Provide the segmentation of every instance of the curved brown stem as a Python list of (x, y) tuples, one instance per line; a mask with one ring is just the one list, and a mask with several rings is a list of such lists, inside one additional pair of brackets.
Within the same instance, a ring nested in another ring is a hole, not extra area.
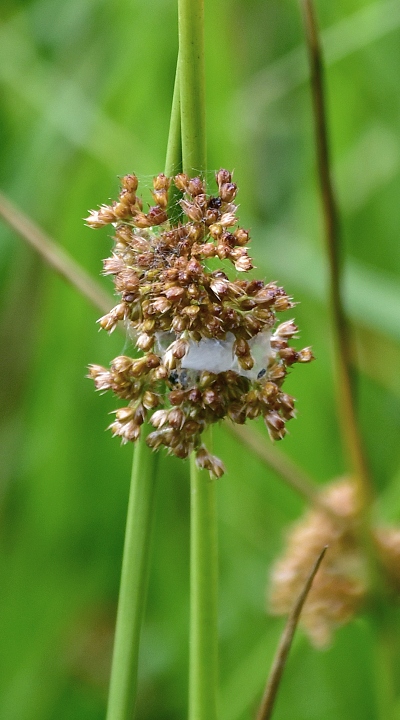
[(312, 585), (312, 583), (327, 550), (329, 546), (325, 546), (320, 553), (313, 566), (303, 588), (294, 605), (282, 634), (280, 640), (272, 666), (265, 690), (261, 705), (257, 716), (257, 720), (269, 720), (272, 715), (278, 690), (294, 635), (301, 613), (302, 609)]
[(351, 347), (348, 324), (343, 304), (342, 293), (342, 265), (340, 255), (340, 227), (338, 209), (331, 175), (328, 133), (323, 80), (323, 61), (315, 13), (312, 0), (301, 0), (310, 66), (315, 135), (319, 180), (324, 221), (326, 247), (329, 264), (330, 287), (329, 287), (337, 365), (338, 397), (338, 410), (343, 439), (348, 454), (353, 475), (358, 487), (359, 500), (362, 507), (369, 507), (372, 499), (372, 487), (356, 414), (351, 372)]

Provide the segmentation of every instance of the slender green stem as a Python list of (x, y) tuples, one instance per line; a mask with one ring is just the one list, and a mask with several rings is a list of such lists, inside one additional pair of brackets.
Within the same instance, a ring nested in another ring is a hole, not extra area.
[(181, 126), (180, 86), (179, 71), (179, 55), (178, 57), (174, 87), (167, 147), (165, 167), (165, 175), (169, 177), (181, 171), (182, 167), (182, 149)]
[(191, 176), (197, 173), (204, 173), (206, 166), (205, 111), (204, 37), (204, 0), (179, 0), (178, 5), (179, 31), (179, 71), (181, 114), (183, 170)]
[(146, 446), (143, 433), (135, 448), (134, 453), (123, 557), (117, 617), (107, 714), (107, 720), (132, 720), (136, 698), (138, 661), (140, 633), (145, 601), (148, 571), (148, 563), (153, 503), (155, 492), (154, 456)]
[(394, 631), (398, 623), (398, 609), (389, 605), (378, 598), (376, 605), (371, 614), (371, 622), (372, 630), (375, 636), (374, 671), (377, 720), (394, 720), (400, 716), (395, 712), (396, 703), (396, 696), (398, 656), (397, 635)]
[[(165, 174), (168, 178), (182, 171), (182, 149), (181, 126), (180, 84), (179, 75), (179, 56), (178, 56), (171, 112), (165, 167)], [(182, 194), (172, 182), (169, 191), (168, 214), (172, 225), (177, 225), (182, 215), (182, 211), (179, 202)]]
[[(127, 520), (116, 629), (107, 716), (107, 720), (131, 720), (136, 700), (137, 674), (141, 624), (143, 615), (146, 592), (152, 513), (155, 490), (155, 456), (147, 449), (143, 432), (134, 452), (131, 486)], [(169, 177), (182, 168), (179, 66), (179, 62), (177, 67), (171, 113), (165, 167), (165, 174)], [(169, 204), (173, 203), (172, 197)]]
[[(206, 472), (198, 470), (193, 454), (190, 461), (191, 477), (191, 494), (190, 623), (189, 688), (189, 720), (217, 720), (217, 656), (218, 652), (217, 631), (217, 534), (215, 481), (211, 480)], [(204, 53), (204, 0), (178, 0), (179, 31), (179, 70), (182, 140), (183, 171), (192, 177), (197, 174), (204, 174), (206, 167)]]
[(190, 589), (191, 595), (190, 628), (189, 683), (189, 720), (217, 720), (218, 640), (217, 635), (217, 575), (218, 577), (215, 480), (210, 479), (208, 472), (197, 469), (194, 454), (190, 458), (191, 481), (191, 568)]

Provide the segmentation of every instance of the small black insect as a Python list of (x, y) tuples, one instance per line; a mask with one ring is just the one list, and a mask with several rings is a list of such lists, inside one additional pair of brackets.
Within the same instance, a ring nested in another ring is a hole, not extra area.
[(170, 384), (179, 389), (185, 389), (188, 387), (189, 381), (187, 370), (184, 369), (179, 372), (177, 370), (173, 370), (168, 377), (168, 380)]
[(168, 378), (169, 382), (173, 385), (177, 385), (177, 384), (179, 380), (179, 375), (177, 371), (175, 370), (174, 370), (169, 374)]
[(222, 202), (221, 198), (217, 197), (210, 197), (209, 201), (208, 202), (208, 207), (211, 209), (219, 209), (221, 206)]
[(265, 368), (261, 370), (260, 370), (257, 376), (257, 379), (261, 379), (266, 373), (266, 369)]

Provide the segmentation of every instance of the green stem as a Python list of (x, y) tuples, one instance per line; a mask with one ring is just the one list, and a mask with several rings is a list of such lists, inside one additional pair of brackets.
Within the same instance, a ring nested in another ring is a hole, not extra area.
[(379, 598), (371, 616), (371, 624), (375, 637), (375, 658), (374, 677), (376, 681), (376, 715), (378, 720), (395, 720), (398, 716), (395, 711), (396, 699), (396, 687), (397, 649), (396, 645), (397, 637), (393, 629), (397, 626), (398, 616), (397, 609), (391, 608)]
[(216, 720), (217, 712), (218, 639), (217, 634), (217, 578), (218, 574), (217, 547), (216, 502), (215, 480), (210, 479), (208, 472), (199, 470), (196, 465), (194, 453), (190, 460), (191, 484), (191, 562), (190, 591), (191, 597), (190, 620), (189, 690), (189, 720)]
[(179, 33), (179, 69), (182, 139), (183, 170), (191, 176), (205, 172), (206, 164), (205, 113), (205, 83), (204, 60), (204, 0), (178, 0)]
[[(181, 126), (180, 84), (179, 75), (179, 56), (178, 56), (171, 112), (165, 167), (165, 175), (170, 178), (175, 174), (182, 172), (182, 149)], [(182, 217), (182, 211), (179, 204), (182, 194), (172, 182), (169, 191), (168, 214), (172, 225), (177, 225)]]
[(107, 713), (107, 720), (132, 720), (136, 698), (138, 661), (141, 626), (145, 602), (152, 513), (155, 490), (154, 456), (146, 446), (143, 432), (134, 450), (132, 474), (129, 499), (123, 557), (115, 637)]
[[(136, 700), (137, 678), (140, 635), (146, 592), (152, 513), (155, 491), (155, 458), (146, 445), (143, 431), (134, 452), (130, 493), (127, 518), (115, 638), (111, 674), (107, 714), (107, 720), (131, 720)], [(180, 104), (179, 64), (176, 73), (165, 166), (165, 174), (169, 177), (181, 169), (182, 162)]]
[[(211, 480), (207, 472), (198, 470), (193, 453), (190, 460), (191, 483), (190, 627), (189, 682), (189, 720), (217, 720), (217, 656), (218, 652), (217, 629), (217, 537), (215, 481)], [(178, 0), (179, 34), (179, 72), (181, 115), (183, 171), (191, 177), (199, 173), (204, 174), (206, 167), (204, 53), (204, 0)]]
[(178, 58), (174, 87), (167, 147), (165, 167), (165, 176), (170, 177), (182, 170), (182, 150), (181, 127), (180, 87), (179, 72), (179, 55)]

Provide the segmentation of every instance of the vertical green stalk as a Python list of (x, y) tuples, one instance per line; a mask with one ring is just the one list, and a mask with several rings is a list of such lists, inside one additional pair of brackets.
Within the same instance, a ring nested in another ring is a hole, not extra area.
[(182, 171), (182, 150), (181, 127), (181, 115), (180, 92), (179, 59), (179, 55), (178, 57), (174, 87), (167, 146), (165, 169), (165, 176), (170, 177)]
[(179, 36), (179, 71), (182, 141), (183, 171), (192, 176), (199, 173), (204, 173), (206, 168), (205, 108), (204, 38), (204, 0), (178, 0)]
[[(181, 120), (180, 87), (179, 64), (179, 55), (178, 57), (172, 104), (165, 167), (165, 175), (170, 178), (175, 174), (182, 172), (182, 153)], [(171, 224), (176, 225), (180, 220), (182, 213), (179, 202), (182, 195), (172, 182), (169, 191), (168, 213)]]
[(191, 568), (190, 583), (191, 606), (190, 611), (189, 685), (189, 720), (215, 720), (217, 715), (218, 646), (217, 629), (217, 577), (218, 573), (216, 504), (215, 481), (210, 478), (208, 472), (199, 470), (193, 453), (190, 460), (191, 482), (191, 551), (190, 564)]
[[(191, 475), (191, 517), (190, 634), (189, 671), (189, 720), (217, 720), (217, 657), (218, 653), (217, 630), (217, 553), (216, 494), (215, 482), (209, 478), (208, 473), (198, 470), (193, 454), (190, 461)], [(179, 31), (179, 72), (181, 115), (183, 171), (192, 177), (197, 174), (205, 174), (206, 165), (205, 114), (204, 33), (204, 0), (178, 0)]]
[[(134, 453), (123, 556), (121, 579), (107, 713), (107, 720), (132, 720), (137, 692), (137, 680), (140, 633), (145, 603), (152, 515), (155, 491), (155, 458), (146, 445), (143, 431), (136, 445)], [(180, 104), (179, 67), (177, 68), (172, 106), (165, 167), (165, 175), (170, 176), (181, 169), (182, 162)]]
[(396, 712), (396, 696), (398, 656), (397, 635), (395, 630), (398, 619), (397, 608), (390, 607), (387, 603), (380, 601), (376, 606), (370, 616), (372, 621), (372, 630), (375, 636), (374, 671), (376, 706), (376, 714), (377, 720), (396, 720), (399, 716)]
[(119, 597), (107, 713), (107, 720), (132, 720), (137, 691), (137, 677), (140, 633), (145, 601), (148, 571), (148, 562), (153, 504), (155, 489), (154, 455), (147, 448), (143, 432), (135, 446), (125, 536)]

